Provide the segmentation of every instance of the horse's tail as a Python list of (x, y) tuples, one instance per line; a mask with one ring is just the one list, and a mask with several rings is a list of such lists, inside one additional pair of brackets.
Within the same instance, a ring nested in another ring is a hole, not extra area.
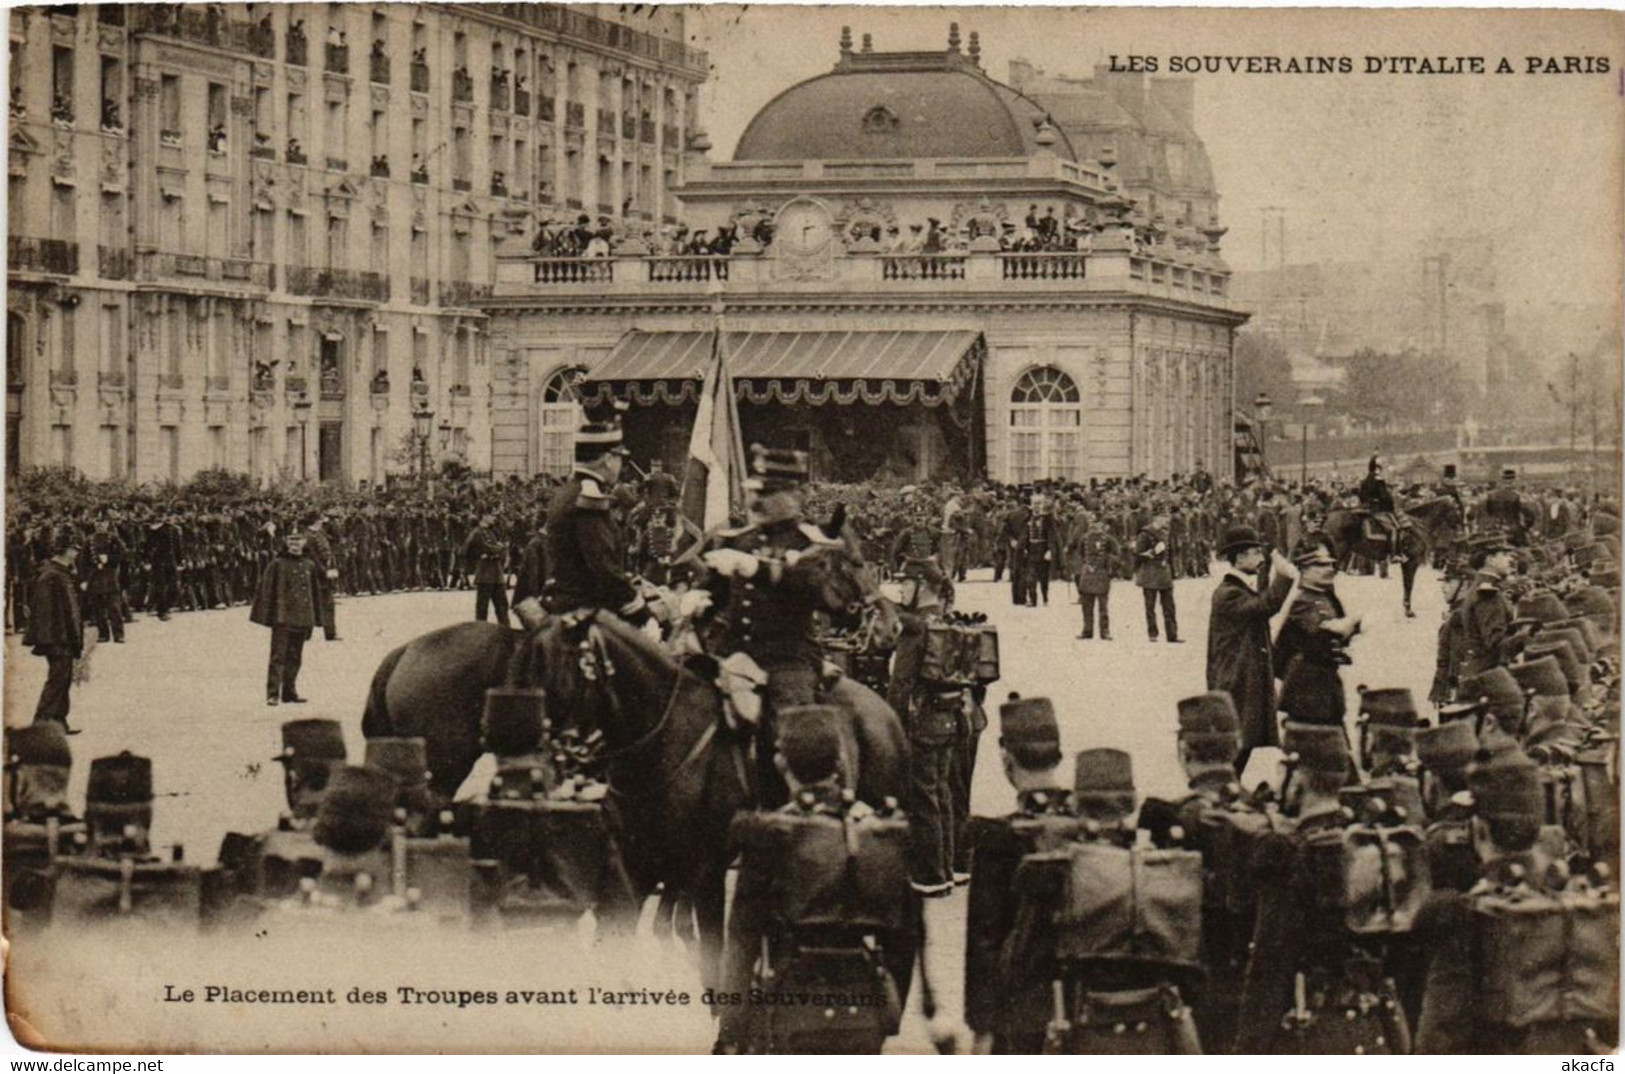
[(386, 701), (387, 686), (406, 648), (402, 646), (388, 654), (381, 663), (371, 682), (362, 719), (362, 731), (365, 738), (388, 737), (393, 733), (393, 722), (390, 717)]

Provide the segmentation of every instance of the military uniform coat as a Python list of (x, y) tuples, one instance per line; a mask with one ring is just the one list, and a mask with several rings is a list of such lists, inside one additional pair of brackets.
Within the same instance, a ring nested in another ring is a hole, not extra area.
[(303, 633), (308, 637), (310, 630), (320, 621), (319, 610), (322, 599), (316, 566), (310, 558), (284, 553), (267, 566), (261, 577), (255, 600), (250, 610), (250, 622), (270, 628), (281, 628)]
[(549, 610), (558, 614), (582, 607), (602, 608), (628, 615), (639, 606), (639, 599), (626, 575), (620, 531), (612, 515), (610, 499), (597, 478), (578, 472), (553, 495), (548, 516), (548, 586), (545, 602)]
[(1142, 589), (1160, 590), (1173, 588), (1172, 558), (1168, 537), (1150, 526), (1141, 530), (1136, 538), (1134, 547), (1136, 564), (1134, 575), (1134, 583)]
[(1470, 677), (1505, 663), (1503, 648), (1516, 610), (1502, 592), (1499, 578), (1491, 572), (1479, 571), (1475, 579), (1474, 589), (1465, 599), (1459, 612), (1462, 635), (1462, 657), (1458, 678)]
[(30, 614), (23, 641), (37, 655), (51, 657), (70, 656), (78, 658), (83, 651), (83, 623), (76, 584), (70, 572), (54, 559), (46, 559), (35, 578), (29, 606)]
[(714, 653), (746, 652), (765, 669), (799, 664), (816, 668), (822, 655), (813, 635), (813, 615), (818, 612), (838, 612), (862, 598), (858, 583), (846, 565), (844, 547), (825, 538), (815, 527), (788, 520), (721, 533), (712, 545), (756, 555), (759, 568), (751, 578), (711, 575), (700, 583), (711, 592), (717, 613), (708, 628), (712, 641), (707, 650)]
[(1081, 595), (1103, 595), (1109, 593), (1114, 571), (1114, 565), (1120, 554), (1119, 544), (1104, 527), (1092, 527), (1084, 523), (1084, 516), (1080, 515), (1073, 526), (1067, 549), (1068, 567)]
[(472, 571), (476, 585), (504, 585), (506, 580), (505, 573), (507, 553), (506, 546), (499, 536), (488, 527), (480, 526), (469, 537), (462, 550), (466, 564)]
[(1236, 706), (1243, 748), (1279, 745), (1275, 703), (1274, 670), (1269, 620), (1283, 606), (1292, 586), (1292, 579), (1284, 573), (1275, 575), (1261, 594), (1234, 571), (1223, 576), (1213, 594), (1210, 613), (1207, 660), (1207, 689), (1228, 691)]

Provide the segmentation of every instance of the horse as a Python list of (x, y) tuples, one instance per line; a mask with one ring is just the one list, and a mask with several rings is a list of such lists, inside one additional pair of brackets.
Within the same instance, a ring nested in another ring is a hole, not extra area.
[(1380, 563), (1393, 553), (1404, 557), (1401, 566), (1404, 611), (1407, 617), (1414, 617), (1412, 598), (1414, 583), (1419, 568), (1435, 544), (1452, 536), (1462, 525), (1461, 507), (1451, 496), (1439, 496), (1407, 507), (1403, 512), (1412, 524), (1401, 528), (1395, 547), (1390, 548), (1387, 542), (1367, 539), (1363, 514), (1347, 508), (1335, 508), (1326, 516), (1323, 531), (1331, 542), (1334, 555), (1341, 565), (1357, 555)]
[[(712, 984), (721, 953), (729, 826), (735, 813), (760, 805), (748, 747), (752, 732), (732, 730), (720, 692), (704, 672), (708, 656), (680, 663), (658, 643), (609, 613), (586, 611), (548, 618), (530, 634), (483, 622), (467, 622), (430, 632), (387, 655), (375, 674), (362, 720), (363, 735), (425, 738), (433, 790), (449, 800), (481, 754), (480, 727), (485, 690), (497, 686), (539, 687), (546, 697), (551, 719), (603, 735), (599, 759), (622, 824), (624, 857), (640, 900), (660, 889), (668, 903), (680, 899), (692, 906), (700, 943), (702, 972)], [(855, 795), (873, 805), (904, 798), (908, 747), (900, 719), (874, 691), (844, 676), (828, 684), (826, 698), (853, 713)], [(904, 977), (915, 952), (896, 952)]]

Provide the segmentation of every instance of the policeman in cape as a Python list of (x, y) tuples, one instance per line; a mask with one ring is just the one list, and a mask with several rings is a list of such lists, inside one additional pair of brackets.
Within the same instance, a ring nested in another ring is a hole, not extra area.
[(1619, 899), (1610, 876), (1573, 874), (1550, 854), (1539, 837), (1546, 810), (1539, 768), (1516, 745), (1504, 739), (1496, 749), (1483, 751), (1469, 770), (1473, 840), (1482, 864), (1480, 881), (1466, 892), (1441, 892), (1430, 902), (1421, 924), (1433, 941), (1416, 1049), (1432, 1054), (1608, 1054), (1617, 1046), (1619, 1001), (1617, 964)]
[(1237, 1007), (1253, 929), (1255, 898), (1250, 866), (1257, 846), (1265, 836), (1288, 826), (1276, 803), (1266, 795), (1245, 795), (1237, 781), (1236, 765), (1241, 747), (1240, 723), (1231, 696), (1223, 691), (1211, 691), (1178, 701), (1178, 755), (1192, 793), (1175, 802), (1152, 798), (1144, 800), (1137, 826), (1150, 832), (1154, 845), (1195, 850), (1203, 856), (1202, 931), (1208, 980), (1190, 997), (1204, 1050), (1211, 1054), (1228, 1053), (1236, 1032)]
[[(1083, 827), (1079, 837), (1054, 850), (1026, 856), (1013, 883), (1020, 901), (1017, 934), (1035, 926), (1054, 951), (1050, 1018), (1043, 1051), (1054, 1054), (1200, 1054), (1201, 1044), (1186, 998), (1202, 980), (1201, 947), (1202, 861), (1194, 851), (1139, 849), (1130, 819), (1137, 803), (1131, 761), (1122, 749), (1099, 748), (1080, 751), (1076, 760), (1073, 801)], [(1116, 920), (1124, 924), (1102, 928), (1099, 923)]]
[(780, 781), (767, 762), (770, 752), (764, 745), (774, 740), (773, 722), (778, 709), (815, 704), (822, 672), (822, 652), (814, 637), (814, 616), (844, 611), (864, 598), (844, 542), (803, 519), (801, 491), (809, 476), (806, 452), (753, 446), (747, 490), (753, 493), (748, 526), (713, 533), (700, 557), (709, 574), (696, 585), (710, 597), (700, 601), (696, 614), (711, 613), (705, 625), (706, 649), (742, 677), (762, 682), (759, 768), (764, 788), (776, 788)]
[(908, 883), (908, 830), (906, 821), (888, 808), (878, 812), (855, 800), (847, 785), (856, 746), (848, 713), (833, 706), (782, 707), (777, 723), (773, 763), (790, 789), (790, 802), (777, 810), (738, 814), (730, 832), (740, 860), (723, 959), (718, 1052), (774, 1054), (877, 1053), (885, 1039), (896, 1032), (901, 1013), (897, 952), (912, 954), (909, 938), (916, 926), (917, 905)]
[(1041, 1051), (1052, 1011), (1053, 945), (1046, 947), (1039, 937), (1027, 935), (1030, 950), (1006, 953), (1017, 925), (1018, 902), (1014, 885), (1017, 868), (1028, 854), (1052, 850), (1077, 836), (1083, 830), (1058, 771), (1063, 758), (1056, 712), (1049, 698), (1013, 696), (999, 708), (1000, 750), (1004, 773), (1016, 795), (1014, 812), (998, 818), (972, 817), (965, 831), (972, 851), (965, 947), (965, 1021), (975, 1035), (975, 1049), (982, 1054), (1035, 1054)]
[(1348, 929), (1343, 911), (1324, 899), (1325, 870), (1315, 868), (1312, 848), (1350, 823), (1340, 797), (1354, 769), (1343, 727), (1287, 721), (1282, 732), (1288, 768), (1282, 796), (1295, 828), (1263, 837), (1255, 853), (1253, 869), (1258, 898), (1252, 949), (1242, 987), (1235, 1051), (1239, 1054), (1402, 1054), (1409, 1050), (1409, 1034), (1395, 988), (1386, 976), (1380, 950), (1374, 950)]
[(544, 607), (556, 615), (586, 609), (605, 609), (639, 626), (649, 618), (649, 609), (626, 572), (620, 531), (612, 515), (610, 494), (620, 477), (626, 453), (619, 417), (586, 422), (577, 432), (574, 450), (575, 466), (570, 478), (553, 494), (548, 513), (548, 577), (543, 596)]

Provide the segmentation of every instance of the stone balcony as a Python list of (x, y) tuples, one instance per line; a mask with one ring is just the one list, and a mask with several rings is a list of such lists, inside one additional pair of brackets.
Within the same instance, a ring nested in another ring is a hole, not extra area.
[(1112, 250), (1096, 252), (893, 254), (851, 252), (835, 256), (814, 276), (784, 273), (771, 255), (582, 258), (500, 257), (492, 301), (550, 298), (579, 302), (585, 294), (608, 299), (691, 296), (700, 301), (723, 285), (731, 295), (795, 294), (861, 295), (918, 293), (922, 298), (1002, 294), (1055, 295), (1076, 293), (1131, 294), (1229, 310), (1229, 271), (1210, 256), (1173, 251), (1148, 253)]

